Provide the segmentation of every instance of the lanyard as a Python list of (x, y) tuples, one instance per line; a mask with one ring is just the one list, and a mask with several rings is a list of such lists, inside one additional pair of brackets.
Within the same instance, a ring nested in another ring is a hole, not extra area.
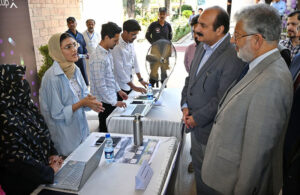
[(94, 31), (93, 33), (91, 37), (90, 37), (88, 32), (86, 32), (87, 35), (90, 40), (93, 38), (94, 34)]

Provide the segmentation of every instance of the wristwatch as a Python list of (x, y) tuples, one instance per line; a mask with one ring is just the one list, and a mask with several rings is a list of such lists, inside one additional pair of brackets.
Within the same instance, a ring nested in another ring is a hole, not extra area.
[(143, 78), (141, 78), (137, 81), (142, 82), (143, 80)]

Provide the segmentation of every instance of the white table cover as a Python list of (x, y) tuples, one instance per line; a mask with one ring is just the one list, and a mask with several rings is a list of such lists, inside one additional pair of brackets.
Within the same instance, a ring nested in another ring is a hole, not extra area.
[[(159, 139), (160, 144), (150, 166), (154, 172), (149, 184), (145, 190), (135, 190), (135, 176), (138, 172), (141, 165), (137, 164), (114, 163), (108, 164), (105, 162), (104, 153), (101, 159), (99, 166), (90, 177), (83, 187), (79, 192), (79, 195), (97, 195), (101, 194), (118, 195), (141, 195), (139, 194), (148, 195), (164, 194), (164, 190), (166, 189), (168, 178), (171, 172), (175, 162), (174, 160), (178, 152), (178, 145), (176, 137), (162, 137), (146, 136), (144, 138)], [(98, 149), (93, 145), (99, 137), (105, 135), (102, 133), (94, 133), (89, 134), (91, 135), (65, 160), (64, 164), (69, 160), (81, 160), (85, 161)], [(36, 195), (43, 188), (43, 184), (31, 194)], [(123, 136), (130, 136), (128, 135), (120, 135)], [(120, 134), (113, 134), (114, 136)]]
[[(181, 94), (181, 89), (175, 88), (165, 88), (160, 98), (161, 105), (153, 106), (150, 111), (146, 116), (141, 119), (142, 123), (143, 135), (161, 136), (175, 136), (179, 141), (181, 138), (181, 122), (182, 114), (180, 106)], [(120, 117), (120, 113), (122, 112), (122, 108), (116, 108), (106, 121), (109, 133), (114, 133), (133, 134), (133, 117)], [(130, 103), (133, 99), (141, 93), (136, 92), (131, 92), (127, 101), (125, 102)]]

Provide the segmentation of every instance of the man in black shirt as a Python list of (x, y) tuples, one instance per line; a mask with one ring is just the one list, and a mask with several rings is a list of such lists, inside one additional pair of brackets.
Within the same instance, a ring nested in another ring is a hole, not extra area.
[[(152, 44), (160, 39), (165, 39), (171, 41), (172, 39), (172, 29), (170, 24), (166, 21), (165, 22), (166, 14), (166, 8), (162, 7), (163, 8), (159, 8), (159, 17), (158, 21), (152, 22), (148, 28), (146, 35), (146, 39), (148, 40), (150, 44)], [(158, 82), (158, 74), (157, 72), (158, 68), (153, 68), (157, 65), (159, 65), (161, 69), (161, 82), (163, 82), (166, 78), (167, 77), (166, 70), (164, 67), (168, 67), (168, 63), (167, 66), (156, 63), (150, 63), (151, 67), (150, 79), (149, 81), (154, 87), (154, 84)], [(151, 54), (155, 54), (156, 53), (152, 50), (155, 48), (152, 48), (151, 53)], [(168, 61), (167, 58), (166, 61)]]

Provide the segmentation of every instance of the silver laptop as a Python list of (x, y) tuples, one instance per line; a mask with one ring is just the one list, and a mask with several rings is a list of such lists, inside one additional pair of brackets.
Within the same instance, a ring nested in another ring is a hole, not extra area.
[(61, 189), (75, 191), (79, 191), (86, 182), (90, 176), (98, 166), (104, 149), (105, 141), (104, 141), (95, 152), (89, 159), (87, 162), (78, 161), (70, 160), (55, 174), (54, 178), (54, 182), (53, 184), (49, 184), (46, 186), (52, 188)]
[[(156, 102), (158, 100), (167, 83), (169, 78), (169, 77), (165, 79), (162, 85), (159, 89), (153, 89), (153, 96)], [(147, 100), (148, 98), (146, 94), (142, 94), (135, 98), (135, 100)]]
[(122, 116), (135, 116), (136, 113), (137, 115), (137, 113), (141, 115), (142, 116), (146, 116), (151, 109), (154, 103), (155, 103), (154, 100), (151, 102), (149, 102), (141, 104), (131, 104), (127, 105), (127, 106), (124, 111), (119, 115)]
[(158, 93), (155, 94), (153, 100), (147, 100), (141, 101), (139, 100), (144, 99), (142, 95), (136, 98), (135, 99), (131, 104), (127, 105), (127, 108), (122, 112), (120, 116), (136, 116), (134, 115), (138, 113), (142, 116), (146, 116), (149, 112), (156, 101), (159, 100), (160, 96), (161, 96), (162, 92), (165, 87), (168, 80), (168, 77), (163, 83), (161, 87), (158, 92)]

